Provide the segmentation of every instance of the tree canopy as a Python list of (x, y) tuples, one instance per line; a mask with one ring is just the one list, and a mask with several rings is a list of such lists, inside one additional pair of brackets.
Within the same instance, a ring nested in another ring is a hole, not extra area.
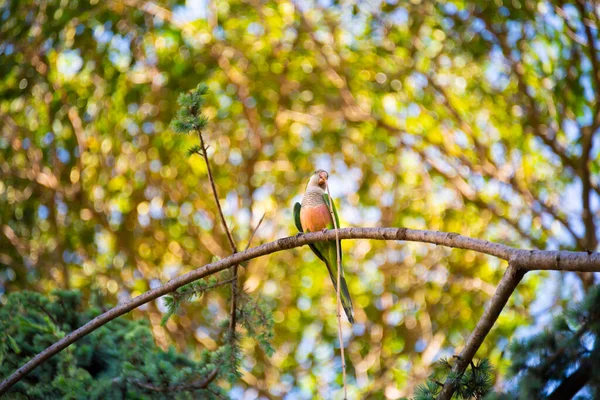
[[(10, 310), (9, 294), (26, 290), (49, 295), (55, 288), (78, 290), (87, 301), (100, 292), (107, 303), (122, 302), (231, 252), (213, 197), (202, 155), (186, 153), (199, 139), (176, 134), (170, 126), (178, 110), (177, 96), (206, 83), (204, 138), (226, 221), (239, 248), (244, 249), (264, 214), (251, 246), (296, 233), (292, 213), (311, 172), (320, 167), (328, 171), (342, 226), (383, 226), (448, 231), (528, 249), (597, 251), (599, 194), (600, 65), (598, 51), (598, 7), (594, 2), (452, 1), (377, 2), (352, 5), (334, 2), (82, 0), (0, 1), (0, 304)], [(435, 361), (455, 355), (474, 328), (507, 265), (486, 255), (421, 244), (366, 241), (343, 242), (346, 275), (355, 307), (356, 325), (345, 325), (350, 396), (360, 398), (398, 398), (412, 395), (432, 372)], [(240, 338), (241, 379), (221, 382), (230, 397), (252, 396), (302, 398), (329, 397), (340, 389), (335, 294), (324, 266), (306, 247), (250, 261), (239, 269), (239, 290), (273, 314), (272, 355), (248, 336)], [(477, 355), (495, 367), (494, 387), (505, 388), (510, 340), (532, 334), (594, 286), (592, 273), (529, 273), (519, 285)], [(204, 350), (216, 351), (227, 339), (230, 292), (227, 285), (220, 285), (185, 303), (161, 326), (169, 307), (162, 299), (135, 310), (124, 324), (147, 325), (157, 346), (167, 352), (171, 345), (197, 363)]]

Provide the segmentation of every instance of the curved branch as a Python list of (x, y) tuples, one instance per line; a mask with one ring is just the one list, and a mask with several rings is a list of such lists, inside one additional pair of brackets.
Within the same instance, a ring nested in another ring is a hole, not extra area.
[[(565, 271), (600, 272), (600, 253), (595, 253), (560, 251), (522, 250), (501, 244), (460, 235), (456, 233), (398, 228), (345, 228), (338, 230), (339, 239), (364, 239), (408, 241), (435, 244), (449, 247), (476, 251), (509, 261), (513, 267), (525, 270), (558, 270)], [(228, 257), (203, 266), (117, 306), (93, 319), (81, 327), (67, 335), (37, 355), (0, 383), (0, 395), (4, 394), (8, 389), (41, 364), (78, 340), (116, 318), (140, 306), (172, 292), (182, 286), (240, 263), (269, 254), (322, 241), (335, 240), (336, 231), (328, 230), (282, 238), (232, 255)]]
[[(505, 273), (490, 303), (471, 334), (452, 369), (457, 374), (462, 374), (465, 370), (475, 355), (487, 335), (494, 325), (507, 302), (516, 287), (523, 277), (526, 271), (515, 267), (511, 265)], [(436, 400), (449, 400), (455, 392), (455, 381), (448, 378), (444, 384), (444, 386)]]

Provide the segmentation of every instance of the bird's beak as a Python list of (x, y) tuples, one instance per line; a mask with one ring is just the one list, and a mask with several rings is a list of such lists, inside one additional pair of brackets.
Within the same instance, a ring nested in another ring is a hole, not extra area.
[(320, 179), (319, 178), (318, 184), (321, 185), (325, 184), (327, 181), (327, 174), (325, 172), (321, 172), (319, 175)]

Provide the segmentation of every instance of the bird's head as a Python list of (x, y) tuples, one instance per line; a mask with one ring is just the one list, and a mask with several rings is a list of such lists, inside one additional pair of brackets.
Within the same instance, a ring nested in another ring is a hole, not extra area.
[(315, 171), (311, 177), (308, 183), (307, 187), (312, 187), (319, 188), (323, 190), (325, 190), (327, 183), (328, 177), (328, 173), (325, 171), (320, 169), (316, 171)]

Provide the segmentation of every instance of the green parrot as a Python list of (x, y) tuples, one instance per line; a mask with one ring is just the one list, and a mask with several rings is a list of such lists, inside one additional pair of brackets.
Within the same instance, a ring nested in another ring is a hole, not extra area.
[[(326, 191), (328, 177), (328, 173), (323, 170), (318, 170), (313, 173), (308, 183), (304, 194), (301, 203), (295, 203), (294, 208), (294, 218), (297, 229), (301, 232), (316, 232), (325, 229), (335, 229), (329, 208), (329, 197)], [(336, 241), (332, 240), (327, 242), (319, 242), (309, 245), (312, 250), (325, 264), (327, 268), (335, 289), (337, 290), (337, 256)], [(353, 308), (348, 288), (342, 268), (340, 272), (341, 279), (340, 288), (340, 296), (342, 305), (349, 321), (354, 324)], [(334, 217), (338, 228), (340, 228), (338, 216), (335, 205), (332, 201)], [(340, 254), (340, 266), (342, 260)]]

